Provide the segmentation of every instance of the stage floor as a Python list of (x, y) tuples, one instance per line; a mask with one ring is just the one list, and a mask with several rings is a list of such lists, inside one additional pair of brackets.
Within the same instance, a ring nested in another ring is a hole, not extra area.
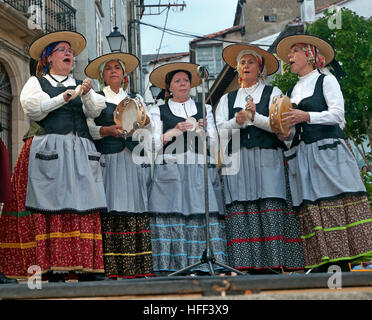
[(98, 281), (87, 281), (71, 283), (57, 282), (41, 283), (41, 288), (30, 288), (27, 281), (17, 284), (0, 284), (0, 299), (4, 300), (31, 299), (79, 299), (130, 300), (134, 299), (143, 300), (151, 299), (160, 300), (196, 299), (201, 300), (215, 299), (236, 300), (240, 299), (249, 300), (278, 299), (372, 299), (372, 272), (346, 272), (337, 274), (327, 273), (315, 273), (305, 274), (301, 273), (270, 275), (207, 276), (185, 276), (157, 277), (142, 279), (108, 280)]

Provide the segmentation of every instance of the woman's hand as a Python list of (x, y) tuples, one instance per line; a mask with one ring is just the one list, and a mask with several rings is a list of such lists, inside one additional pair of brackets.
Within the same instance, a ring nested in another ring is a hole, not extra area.
[(282, 114), (282, 125), (286, 128), (290, 128), (294, 126), (299, 123), (305, 122), (309, 122), (310, 120), (310, 116), (308, 112), (303, 111), (299, 109), (292, 109)]
[(87, 78), (82, 82), (81, 86), (82, 88), (83, 93), (82, 91), (83, 96), (84, 95), (88, 93), (92, 88), (92, 83), (91, 79)]
[(279, 140), (284, 141), (288, 140), (291, 133), (291, 131), (289, 131), (287, 135), (285, 135), (281, 133), (278, 131), (279, 132), (274, 132), (277, 136)]
[(242, 125), (245, 123), (248, 118), (248, 114), (247, 114), (246, 110), (242, 110), (238, 112), (235, 115), (235, 120), (237, 124), (241, 126)]
[(163, 144), (165, 144), (172, 140), (174, 138), (181, 135), (185, 132), (189, 130), (192, 130), (194, 126), (194, 124), (189, 122), (183, 121), (185, 122), (180, 122), (176, 124), (176, 126), (172, 129), (169, 130), (161, 136), (161, 141), (162, 139)]
[(102, 126), (100, 129), (100, 134), (102, 137), (111, 136), (118, 138), (120, 138), (122, 135), (123, 130), (121, 126), (119, 125), (114, 125), (110, 126)]
[(192, 123), (184, 121), (185, 122), (181, 122), (177, 123), (177, 125), (173, 128), (178, 130), (181, 131), (181, 133), (184, 133), (185, 131), (192, 130), (194, 126)]
[(71, 89), (66, 90), (63, 94), (63, 97), (66, 102), (68, 102), (70, 99), (71, 101), (71, 99), (75, 93), (75, 90)]
[[(204, 119), (202, 118), (198, 120), (198, 127), (201, 129), (203, 129), (203, 125)], [(206, 118), (205, 125), (206, 128), (208, 124), (207, 119)]]
[(254, 121), (254, 118), (256, 110), (256, 106), (254, 102), (252, 101), (254, 100), (248, 100), (246, 104), (245, 108), (248, 112), (249, 110), (251, 114), (251, 120)]

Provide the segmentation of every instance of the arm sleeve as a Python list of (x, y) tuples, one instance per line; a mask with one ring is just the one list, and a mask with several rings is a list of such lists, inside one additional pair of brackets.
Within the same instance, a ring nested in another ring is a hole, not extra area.
[(210, 145), (216, 145), (218, 142), (218, 136), (216, 127), (212, 111), (212, 106), (208, 104), (206, 104), (206, 109), (207, 115), (206, 113), (207, 121), (207, 131), (210, 141)]
[(150, 152), (157, 153), (163, 146), (161, 139), (162, 131), (162, 122), (160, 118), (160, 112), (159, 107), (155, 107), (150, 110), (148, 114), (150, 119), (151, 125), (151, 132), (150, 139), (145, 140), (145, 148), (147, 148)]
[(95, 118), (99, 116), (102, 110), (106, 108), (106, 99), (103, 95), (96, 93), (92, 88), (89, 92), (81, 97), (83, 104), (83, 108), (84, 114), (88, 117)]
[(87, 121), (88, 128), (91, 135), (94, 140), (99, 140), (103, 138), (100, 134), (100, 130), (101, 126), (97, 126), (94, 121), (94, 119), (89, 117), (86, 121)]
[(216, 111), (216, 126), (218, 130), (223, 129), (239, 129), (244, 127), (237, 124), (235, 118), (229, 119), (228, 110), (228, 101), (227, 94), (223, 95), (225, 96), (222, 96), (217, 106)]
[(63, 97), (63, 93), (53, 98), (52, 98), (46, 93), (42, 89), (39, 82), (36, 77), (31, 77), (26, 83), (23, 88), (20, 95), (20, 102), (25, 114), (31, 119), (37, 121), (44, 119), (48, 114), (48, 113), (57, 109), (64, 105), (66, 103)]

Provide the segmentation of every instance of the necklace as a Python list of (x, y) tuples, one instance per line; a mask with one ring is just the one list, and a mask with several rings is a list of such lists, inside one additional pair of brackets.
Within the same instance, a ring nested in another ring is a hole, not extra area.
[(49, 75), (56, 83), (57, 81), (57, 87), (64, 87), (63, 82), (65, 82), (68, 78), (68, 76), (64, 79), (61, 81), (59, 81), (56, 79), (49, 73)]
[(253, 99), (252, 95), (255, 90), (256, 90), (259, 85), (259, 81), (257, 82), (253, 85), (247, 88), (245, 87), (243, 87), (245, 92), (248, 95), (245, 98), (245, 100), (246, 102), (250, 100), (254, 100)]
[(188, 118), (188, 114), (185, 107), (185, 103), (182, 103), (183, 108), (186, 115), (186, 118)]

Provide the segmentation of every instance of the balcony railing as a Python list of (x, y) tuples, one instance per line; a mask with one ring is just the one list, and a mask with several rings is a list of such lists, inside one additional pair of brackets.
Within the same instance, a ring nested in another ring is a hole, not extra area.
[(24, 1), (16, 0), (0, 0), (0, 2), (4, 2), (21, 12), (29, 19), (29, 26), (35, 28), (40, 28), (45, 32), (50, 32), (63, 30), (76, 31), (76, 9), (63, 0), (22, 0)]

